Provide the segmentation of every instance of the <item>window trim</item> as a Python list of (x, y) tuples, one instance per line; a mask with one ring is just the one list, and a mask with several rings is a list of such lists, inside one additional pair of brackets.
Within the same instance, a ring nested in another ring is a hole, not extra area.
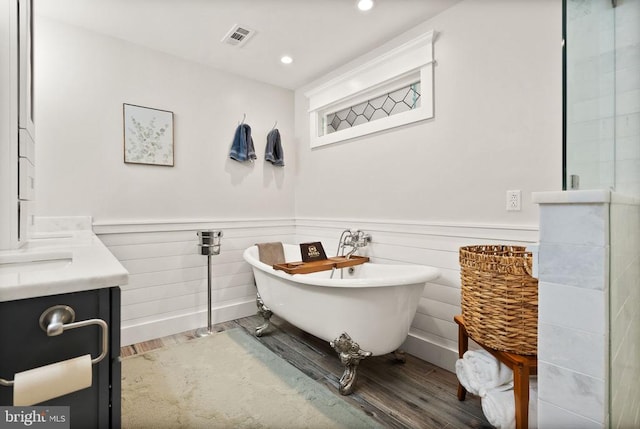
[[(398, 47), (346, 72), (341, 75), (304, 93), (309, 100), (310, 136), (310, 148), (327, 145), (434, 117), (433, 94), (433, 45), (434, 31), (430, 31), (409, 41)], [(386, 89), (412, 75), (419, 75), (421, 86), (421, 106), (415, 109), (327, 134), (322, 135), (323, 115), (331, 111), (340, 110), (341, 106), (357, 105), (360, 100), (384, 94)]]

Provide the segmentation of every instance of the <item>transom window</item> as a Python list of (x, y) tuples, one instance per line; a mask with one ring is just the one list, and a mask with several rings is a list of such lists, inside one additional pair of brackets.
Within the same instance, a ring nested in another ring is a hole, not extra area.
[(433, 42), (434, 32), (430, 31), (338, 76), (321, 85), (306, 92), (309, 102), (311, 148), (350, 139), (433, 117)]
[(325, 118), (326, 128), (326, 132), (330, 133), (369, 122), (373, 121), (420, 107), (420, 82), (418, 81), (393, 91), (350, 107), (348, 107), (336, 112), (327, 114)]

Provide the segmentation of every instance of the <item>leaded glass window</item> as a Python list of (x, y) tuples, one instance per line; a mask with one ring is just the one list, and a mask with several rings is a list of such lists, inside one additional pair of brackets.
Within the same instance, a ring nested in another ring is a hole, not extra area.
[(387, 117), (414, 109), (419, 108), (421, 103), (421, 95), (420, 82), (417, 81), (398, 89), (388, 92), (376, 97), (349, 107), (327, 114), (325, 120), (327, 134), (353, 127), (382, 118)]

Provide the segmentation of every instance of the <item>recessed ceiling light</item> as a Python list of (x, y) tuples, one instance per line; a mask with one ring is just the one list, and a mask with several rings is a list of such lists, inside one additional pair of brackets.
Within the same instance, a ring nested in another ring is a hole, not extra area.
[(285, 55), (286, 56), (282, 56), (280, 60), (283, 64), (291, 64), (293, 61), (292, 57)]
[(358, 9), (362, 11), (366, 11), (370, 10), (373, 6), (374, 4), (373, 0), (359, 0), (357, 4)]

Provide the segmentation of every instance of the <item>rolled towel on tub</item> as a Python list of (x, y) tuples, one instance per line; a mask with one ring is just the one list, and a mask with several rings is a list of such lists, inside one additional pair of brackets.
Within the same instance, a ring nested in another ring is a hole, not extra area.
[(503, 385), (513, 380), (513, 374), (512, 370), (498, 360), (486, 350), (469, 350), (463, 355), (463, 359), (459, 359), (456, 365), (456, 371), (459, 381), (467, 391), (473, 394), (478, 395), (481, 389), (489, 389)]
[(262, 262), (268, 265), (272, 266), (275, 264), (286, 263), (284, 253), (283, 246), (281, 242), (269, 242), (267, 243), (257, 243), (256, 245), (258, 248), (259, 258), (260, 262)]

